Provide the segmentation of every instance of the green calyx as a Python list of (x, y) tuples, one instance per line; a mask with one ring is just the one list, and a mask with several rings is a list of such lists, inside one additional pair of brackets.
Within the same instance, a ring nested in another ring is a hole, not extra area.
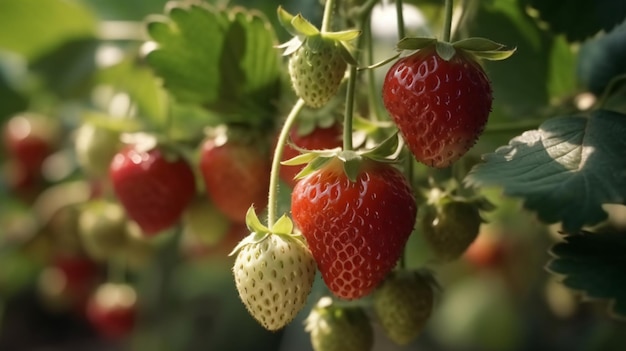
[(423, 49), (434, 46), (436, 51), (441, 58), (447, 61), (451, 59), (456, 53), (459, 50), (469, 53), (479, 58), (494, 61), (508, 59), (516, 50), (516, 48), (509, 49), (503, 44), (498, 43), (489, 39), (479, 37), (467, 38), (451, 43), (438, 40), (434, 38), (422, 37), (407, 37), (398, 42), (397, 49), (402, 50), (414, 51)]
[(258, 243), (266, 239), (271, 235), (276, 235), (287, 236), (298, 240), (302, 240), (301, 235), (294, 233), (294, 225), (290, 218), (284, 214), (275, 222), (271, 228), (262, 224), (255, 211), (253, 206), (251, 206), (246, 213), (246, 224), (250, 234), (239, 242), (229, 255), (231, 256), (238, 252), (245, 245)]
[(301, 154), (291, 159), (281, 162), (282, 165), (296, 166), (297, 165), (307, 165), (296, 175), (296, 179), (301, 179), (317, 170), (327, 166), (340, 166), (347, 177), (353, 182), (355, 182), (361, 169), (362, 164), (368, 160), (372, 160), (377, 162), (392, 163), (397, 162), (397, 158), (401, 150), (401, 145), (397, 133), (394, 134), (378, 145), (375, 148), (363, 150), (343, 150), (339, 148), (323, 150), (306, 150), (293, 145), (290, 146), (299, 151)]
[(283, 54), (285, 56), (291, 55), (303, 45), (307, 45), (309, 50), (313, 52), (323, 51), (321, 49), (325, 47), (330, 46), (339, 51), (346, 62), (352, 65), (357, 65), (356, 61), (350, 52), (352, 51), (352, 47), (349, 42), (360, 35), (360, 31), (356, 30), (350, 30), (334, 32), (325, 32), (321, 31), (300, 14), (296, 15), (290, 14), (281, 7), (277, 9), (279, 21), (287, 31), (293, 35), (292, 39), (278, 46), (279, 49), (284, 49)]

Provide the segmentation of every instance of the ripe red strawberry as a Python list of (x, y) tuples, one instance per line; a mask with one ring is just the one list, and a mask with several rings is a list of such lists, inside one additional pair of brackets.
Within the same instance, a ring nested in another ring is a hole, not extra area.
[(389, 339), (400, 345), (406, 345), (416, 338), (422, 331), (431, 314), (434, 302), (434, 296), (432, 282), (432, 278), (416, 271), (393, 271), (375, 291), (373, 295), (373, 305), (375, 314)]
[(7, 123), (4, 129), (4, 142), (8, 155), (19, 163), (25, 171), (30, 174), (39, 174), (42, 165), (45, 159), (55, 150), (59, 135), (58, 125), (53, 121), (47, 117), (31, 113), (24, 113), (12, 117)]
[(110, 173), (113, 188), (118, 199), (125, 209), (129, 217), (137, 223), (145, 235), (153, 235), (174, 225), (179, 219), (183, 211), (193, 198), (195, 194), (195, 180), (193, 172), (186, 160), (181, 157), (167, 155), (158, 147), (146, 150), (131, 145), (116, 154), (111, 162)]
[(416, 202), (410, 186), (400, 171), (388, 164), (366, 159), (360, 164), (354, 183), (347, 177), (342, 162), (337, 158), (333, 158), (324, 166), (301, 180), (293, 190), (291, 208), (294, 221), (306, 239), (324, 280), (329, 289), (337, 296), (346, 299), (356, 299), (369, 294), (396, 264), (414, 227), (417, 210)]
[(137, 294), (132, 286), (125, 284), (106, 283), (100, 286), (91, 297), (87, 305), (86, 312), (87, 318), (101, 335), (114, 339), (123, 338), (129, 335), (132, 331), (135, 325), (137, 310)]
[(63, 255), (54, 258), (49, 266), (43, 269), (38, 278), (38, 292), (44, 304), (49, 307), (55, 309), (69, 309), (82, 312), (91, 292), (100, 276), (99, 268), (93, 261), (81, 256), (69, 256)]
[(471, 54), (460, 49), (448, 60), (444, 60), (435, 49), (435, 44), (426, 47), (407, 57), (399, 59), (387, 72), (382, 89), (384, 105), (398, 127), (409, 148), (417, 160), (429, 166), (440, 168), (447, 167), (464, 155), (475, 143), (481, 134), (488, 119), (492, 103), (492, 92), (490, 82), (485, 72)]
[[(329, 127), (322, 127), (318, 126), (305, 135), (301, 135), (298, 131), (298, 126), (294, 126), (290, 131), (290, 138), (292, 143), (299, 148), (307, 150), (318, 150), (338, 148), (342, 146), (342, 129), (340, 124), (336, 123)], [(295, 166), (283, 165), (280, 169), (280, 175), (281, 179), (293, 188), (298, 181), (295, 177), (304, 167), (303, 165)], [(287, 145), (284, 146), (282, 161), (288, 160), (299, 155), (299, 151)]]
[(270, 157), (264, 149), (256, 144), (231, 138), (220, 144), (217, 138), (207, 138), (201, 146), (200, 169), (209, 198), (221, 212), (233, 221), (244, 222), (248, 208), (252, 205), (259, 211), (263, 210), (267, 205), (271, 166)]
[(312, 346), (315, 351), (366, 351), (372, 349), (374, 342), (374, 333), (369, 318), (361, 306), (342, 306), (333, 303), (331, 298), (326, 296), (320, 299), (305, 321), (305, 328), (310, 334)]

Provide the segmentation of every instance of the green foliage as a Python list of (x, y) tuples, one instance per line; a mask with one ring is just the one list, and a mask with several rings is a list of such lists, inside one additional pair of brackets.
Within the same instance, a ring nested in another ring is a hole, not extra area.
[(580, 0), (576, 1), (566, 0), (526, 0), (526, 3), (537, 11), (541, 20), (547, 22), (553, 31), (559, 33), (564, 33), (569, 41), (580, 41), (592, 36), (602, 30), (609, 31), (617, 24), (623, 21), (626, 16), (626, 6), (623, 1), (605, 0)]
[(581, 80), (591, 92), (600, 95), (616, 76), (622, 75), (626, 75), (626, 21), (605, 35), (594, 38), (585, 42), (581, 47), (579, 56), (578, 73)]
[(548, 223), (562, 222), (563, 228), (570, 233), (578, 231), (582, 226), (596, 224), (606, 219), (607, 215), (601, 206), (608, 203), (626, 204), (626, 159), (623, 151), (626, 147), (626, 139), (622, 138), (626, 130), (626, 115), (600, 109), (589, 116), (564, 116), (551, 119), (543, 123), (539, 129), (528, 131), (510, 141), (509, 145), (501, 147), (493, 153), (484, 156), (485, 163), (477, 166), (466, 179), (472, 185), (495, 185), (502, 186), (506, 195), (523, 198), (525, 208), (537, 212), (540, 219)]
[(0, 49), (9, 50), (22, 55), (27, 58), (35, 58), (40, 54), (51, 49), (67, 40), (95, 36), (96, 23), (93, 13), (76, 1), (52, 0), (29, 0), (11, 1), (5, 0), (0, 2), (0, 34)]
[(264, 125), (274, 117), (281, 81), (280, 59), (278, 50), (273, 47), (278, 43), (273, 29), (261, 14), (241, 9), (234, 9), (221, 11), (208, 7), (192, 6), (187, 8), (175, 7), (170, 10), (166, 19), (162, 21), (153, 21), (148, 24), (148, 31), (153, 40), (158, 44), (158, 48), (148, 55), (147, 60), (158, 75), (162, 77), (166, 88), (180, 101), (199, 103), (214, 111), (224, 114), (224, 119), (230, 122), (249, 123), (256, 125)]
[(556, 274), (563, 275), (563, 283), (570, 288), (584, 292), (588, 297), (596, 299), (606, 299), (610, 301), (610, 312), (621, 318), (626, 318), (626, 283), (623, 279), (623, 274), (626, 269), (626, 237), (625, 233), (610, 232), (604, 233), (592, 233), (584, 231), (578, 234), (566, 236), (564, 242), (558, 243), (550, 251), (555, 257), (547, 266), (548, 270)]

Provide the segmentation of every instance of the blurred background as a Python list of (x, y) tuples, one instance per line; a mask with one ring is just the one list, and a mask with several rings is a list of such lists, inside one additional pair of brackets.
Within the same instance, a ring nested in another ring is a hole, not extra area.
[[(109, 145), (124, 131), (163, 125), (166, 114), (186, 115), (186, 123), (177, 125), (172, 133), (187, 141), (205, 126), (220, 122), (211, 112), (189, 104), (167, 105), (161, 81), (145, 62), (145, 54), (155, 47), (146, 30), (146, 23), (165, 16), (167, 6), (164, 0), (0, 0), (0, 122), (4, 128), (0, 159), (0, 351), (90, 351), (312, 350), (302, 323), (311, 307), (326, 291), (318, 276), (307, 308), (284, 330), (269, 333), (251, 318), (240, 301), (231, 274), (232, 257), (227, 256), (238, 241), (248, 233), (245, 226), (221, 218), (203, 196), (193, 203), (199, 216), (186, 215), (181, 226), (148, 239), (136, 234), (137, 228), (120, 217), (116, 204), (100, 204), (93, 210), (107, 218), (124, 237), (124, 248), (111, 258), (107, 248), (120, 246), (108, 237), (94, 246), (82, 233), (90, 224), (88, 204), (108, 187), (96, 177), (104, 166), (90, 161), (111, 158)], [(499, 189), (485, 189), (481, 191), (498, 209), (487, 213), (478, 238), (458, 262), (435, 266), (418, 232), (411, 237), (407, 250), (407, 267), (432, 269), (442, 286), (433, 315), (422, 335), (413, 343), (401, 348), (387, 340), (375, 322), (375, 351), (407, 350), (460, 351), (584, 350), (621, 351), (626, 349), (626, 326), (609, 316), (606, 302), (586, 300), (581, 294), (569, 290), (543, 268), (551, 258), (549, 248), (560, 240), (559, 225), (547, 226), (522, 209), (520, 202), (503, 197)], [(538, 111), (550, 110), (554, 101), (572, 100), (580, 96), (575, 45), (568, 45), (562, 36), (542, 30), (524, 9), (525, 0), (473, 5), (481, 18), (465, 28), (469, 33), (489, 32), (518, 48), (518, 56), (488, 71), (492, 76), (496, 98), (492, 120), (497, 122), (537, 120)], [(278, 4), (318, 24), (323, 8), (318, 0), (262, 1), (212, 1), (213, 6), (235, 5), (258, 9), (274, 24), (279, 42), (288, 39), (287, 32), (277, 26), (275, 12)], [(409, 34), (432, 35), (439, 24), (442, 1), (406, 1), (405, 19)], [(375, 7), (372, 24), (377, 60), (390, 56), (397, 41), (394, 5)], [(473, 151), (476, 156), (500, 146), (523, 130), (509, 130), (486, 135)], [(622, 207), (610, 208), (614, 227), (626, 228), (626, 215)], [(280, 207), (289, 209), (289, 191), (281, 191)], [(85, 154), (77, 144), (104, 145)], [(114, 134), (96, 131), (103, 124)], [(122, 118), (130, 113), (142, 120)]]

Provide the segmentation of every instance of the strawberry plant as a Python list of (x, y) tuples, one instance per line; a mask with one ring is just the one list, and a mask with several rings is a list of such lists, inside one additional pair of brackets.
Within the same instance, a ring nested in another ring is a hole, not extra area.
[[(626, 290), (620, 280), (626, 265), (620, 251), (626, 244), (625, 67), (626, 9), (609, 1), (520, 0), (500, 1), (368, 0), (283, 1), (151, 0), (142, 3), (46, 0), (8, 0), (0, 3), (0, 119), (3, 127), (0, 196), (0, 310), (34, 287), (48, 310), (58, 312), (69, 306), (105, 336), (140, 350), (222, 349), (383, 350), (430, 348), (495, 350), (514, 349), (570, 349), (578, 344), (597, 349), (623, 349), (620, 326), (605, 317), (626, 317)], [(554, 282), (572, 290), (566, 301), (587, 297), (592, 303), (554, 304)], [(84, 273), (58, 257), (89, 263)], [(553, 338), (554, 330), (568, 338)]]

